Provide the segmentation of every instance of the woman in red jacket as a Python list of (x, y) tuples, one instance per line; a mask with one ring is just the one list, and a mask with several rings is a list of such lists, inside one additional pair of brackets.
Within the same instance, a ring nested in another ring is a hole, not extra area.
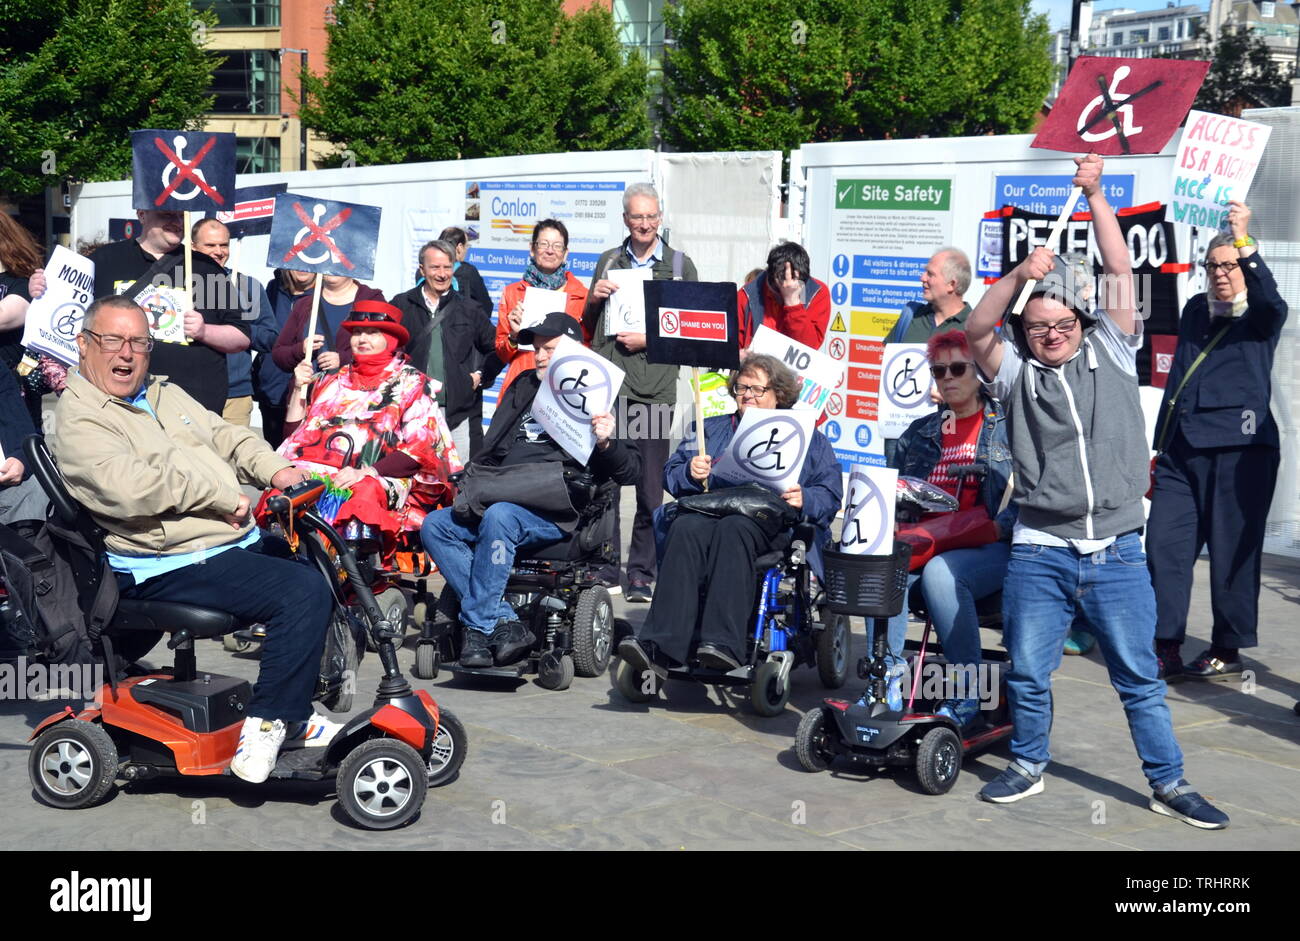
[[(581, 323), (587, 297), (587, 288), (568, 270), (567, 259), (568, 233), (564, 223), (555, 219), (545, 219), (535, 225), (530, 248), (531, 259), (521, 280), (504, 287), (498, 317), (495, 348), (498, 356), (508, 367), (500, 389), (502, 396), (516, 376), (536, 366), (533, 351), (519, 349), (517, 338), (522, 322), (523, 300), (527, 286), (553, 290), (563, 290), (567, 296), (564, 312)], [(584, 332), (584, 342), (590, 343), (590, 337)]]
[(740, 347), (745, 350), (750, 344), (759, 325), (765, 325), (809, 347), (820, 349), (828, 327), (831, 309), (829, 290), (826, 284), (810, 276), (810, 259), (805, 249), (797, 243), (788, 242), (775, 246), (769, 253), (765, 271), (738, 290), (738, 304)]

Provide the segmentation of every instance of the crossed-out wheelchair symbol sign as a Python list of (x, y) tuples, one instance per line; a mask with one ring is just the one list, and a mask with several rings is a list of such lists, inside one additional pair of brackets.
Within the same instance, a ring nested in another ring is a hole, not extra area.
[(589, 357), (581, 355), (571, 355), (552, 362), (547, 371), (547, 377), (557, 404), (567, 417), (575, 421), (589, 423), (593, 414), (592, 405), (600, 405), (608, 395), (604, 391), (611, 387), (611, 377), (604, 367)]
[[(1134, 125), (1133, 102), (1161, 86), (1163, 82), (1158, 80), (1132, 93), (1119, 92), (1119, 84), (1129, 76), (1132, 70), (1129, 66), (1121, 66), (1115, 70), (1108, 88), (1104, 76), (1096, 76), (1100, 94), (1089, 101), (1079, 115), (1076, 129), (1083, 140), (1095, 143), (1118, 135), (1123, 153), (1128, 154), (1131, 150), (1128, 138), (1143, 132), (1143, 127)], [(1109, 122), (1110, 127), (1103, 131), (1093, 131), (1093, 128)], [(1092, 113), (1099, 108), (1100, 112), (1093, 118)]]
[(84, 309), (77, 303), (70, 301), (61, 305), (56, 309), (51, 318), (51, 325), (55, 333), (62, 338), (69, 341), (73, 340), (80, 330), (84, 315)]
[(761, 479), (775, 481), (787, 475), (791, 468), (791, 456), (801, 455), (804, 451), (806, 440), (804, 430), (797, 420), (778, 415), (760, 421), (738, 438), (731, 446), (731, 454), (738, 465), (752, 475)]
[(856, 474), (851, 478), (848, 504), (850, 508), (844, 519), (841, 537), (841, 548), (847, 550), (853, 547), (856, 552), (859, 545), (865, 546), (860, 551), (866, 554), (874, 553), (885, 539), (887, 514), (882, 490), (868, 477)]
[(927, 363), (925, 356), (910, 350), (904, 350), (894, 355), (883, 371), (881, 387), (890, 401), (900, 408), (911, 408), (921, 396), (928, 392), (930, 385), (929, 379), (924, 373)]
[[(219, 204), (224, 204), (225, 198), (208, 183), (199, 165), (217, 143), (217, 137), (209, 137), (190, 162), (185, 161), (182, 154), (186, 144), (184, 136), (178, 135), (173, 138), (174, 151), (160, 138), (155, 138), (154, 143), (167, 159), (167, 165), (163, 170), (161, 178), (164, 188), (154, 201), (156, 205), (161, 205), (170, 197), (184, 201), (192, 200), (203, 191)], [(187, 180), (193, 184), (187, 192), (182, 193), (179, 188)]]
[[(313, 265), (323, 263), (332, 257), (350, 270), (356, 267), (328, 234), (342, 225), (351, 216), (351, 207), (345, 207), (323, 224), (319, 222), (327, 207), (318, 203), (313, 208), (313, 213), (310, 218), (299, 202), (294, 202), (292, 206), (294, 213), (305, 225), (294, 235), (294, 243), (285, 255), (283, 261), (288, 262), (296, 256), (303, 263)], [(316, 242), (321, 242), (322, 251), (318, 254), (307, 254), (306, 249)]]

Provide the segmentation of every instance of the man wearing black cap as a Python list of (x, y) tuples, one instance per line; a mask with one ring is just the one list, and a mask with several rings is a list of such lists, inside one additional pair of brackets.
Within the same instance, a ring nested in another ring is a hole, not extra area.
[[(1056, 257), (1043, 246), (988, 290), (968, 319), (965, 330), (977, 363), (1007, 413), (1019, 511), (1003, 592), (1004, 638), (1011, 663), (1006, 684), (1014, 727), (1010, 748), (1014, 761), (979, 793), (984, 800), (1006, 804), (1042, 792), (1053, 713), (1051, 675), (1059, 665), (1065, 636), (1077, 615), (1086, 619), (1101, 646), (1112, 684), (1122, 701), (1134, 744), (1152, 790), (1149, 808), (1203, 829), (1222, 829), (1229, 819), (1197, 794), (1183, 778), (1183, 757), (1175, 737), (1154, 651), (1156, 608), (1140, 535), (1145, 520), (1142, 500), (1147, 484), (1148, 455), (1135, 358), (1142, 342), (1142, 321), (1136, 316), (1129, 251), (1101, 182), (1102, 158), (1092, 155), (1078, 159), (1074, 181), (1088, 199), (1104, 273), (1100, 308), (1093, 312), (1094, 278), (1087, 262)], [(1009, 315), (1000, 335), (994, 327), (1028, 280), (1036, 282), (1022, 315)]]
[[(505, 501), (489, 504), (479, 520), (466, 523), (456, 518), (453, 508), (440, 509), (426, 517), (421, 529), (421, 541), (460, 602), (460, 619), (465, 631), (459, 664), (469, 668), (512, 663), (535, 641), (503, 597), (515, 554), (520, 547), (552, 543), (564, 538), (565, 530), (545, 513)], [(534, 419), (531, 406), (553, 355), (563, 335), (582, 342), (581, 326), (564, 312), (555, 312), (533, 327), (519, 331), (519, 342), (535, 346), (535, 370), (521, 375), (510, 385), (497, 408), (475, 464), (504, 467), (556, 461), (577, 469), (584, 469)], [(616, 422), (612, 414), (604, 413), (591, 416), (596, 445), (586, 467), (600, 484), (611, 479), (624, 486), (636, 482), (641, 469), (638, 452), (613, 437)]]

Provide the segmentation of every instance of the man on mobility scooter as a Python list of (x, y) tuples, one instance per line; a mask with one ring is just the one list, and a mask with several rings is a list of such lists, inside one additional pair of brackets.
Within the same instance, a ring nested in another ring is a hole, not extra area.
[[(537, 639), (504, 597), (518, 549), (558, 543), (576, 528), (578, 518), (570, 512), (556, 512), (561, 505), (573, 509), (568, 493), (528, 492), (509, 478), (534, 479), (522, 473), (495, 477), (501, 493), (513, 493), (513, 500), (492, 500), (485, 489), (475, 499), (428, 514), (421, 528), (421, 541), (459, 602), (459, 620), (464, 630), (458, 665), (471, 669), (514, 664), (531, 648)], [(611, 481), (622, 486), (635, 483), (641, 470), (639, 452), (614, 437), (615, 419), (610, 413), (593, 415), (591, 425), (597, 442), (587, 467), (580, 465), (533, 419), (532, 404), (561, 336), (582, 342), (581, 326), (564, 312), (553, 312), (538, 325), (519, 331), (519, 342), (535, 346), (536, 369), (518, 376), (503, 396), (484, 439), (482, 452), (466, 474), (473, 477), (476, 468), (522, 468), (527, 465), (560, 464), (566, 474), (589, 472), (597, 485)], [(453, 607), (445, 598), (438, 611), (445, 617)]]
[(117, 574), (122, 597), (204, 606), (268, 625), (266, 646), (231, 771), (245, 780), (259, 784), (269, 777), (283, 745), (325, 746), (341, 726), (313, 712), (311, 704), (332, 606), (330, 588), (315, 569), (271, 554), (254, 523), (241, 482), (286, 489), (307, 476), (278, 455), (253, 431), (223, 421), (165, 378), (148, 374), (152, 341), (145, 313), (129, 298), (114, 296), (97, 299), (87, 310), (78, 343), (80, 362), (59, 402), (50, 443), (72, 496), (91, 512), (105, 532), (109, 562)]
[[(1042, 792), (1053, 713), (1051, 675), (1060, 663), (1063, 641), (1077, 615), (1082, 614), (1097, 637), (1112, 683), (1124, 706), (1132, 738), (1153, 791), (1149, 808), (1206, 830), (1224, 828), (1229, 818), (1198, 795), (1183, 778), (1183, 765), (1154, 651), (1156, 604), (1140, 537), (1145, 522), (1142, 497), (1148, 486), (1149, 453), (1139, 396), (1135, 358), (1142, 342), (1142, 320), (1137, 316), (1129, 251), (1102, 184), (1102, 158), (1090, 155), (1074, 159), (1079, 168), (1073, 182), (1087, 196), (1103, 267), (1101, 306), (1092, 313), (1096, 283), (1090, 263), (1070, 263), (1042, 246), (988, 290), (966, 322), (967, 339), (993, 394), (1007, 409), (1019, 515), (1014, 531), (1003, 596), (1004, 638), (1011, 662), (1007, 691), (1014, 725), (1011, 765), (979, 793), (984, 800), (1006, 804)], [(1022, 312), (1011, 310), (1000, 333), (995, 328), (1029, 281), (1036, 282)]]

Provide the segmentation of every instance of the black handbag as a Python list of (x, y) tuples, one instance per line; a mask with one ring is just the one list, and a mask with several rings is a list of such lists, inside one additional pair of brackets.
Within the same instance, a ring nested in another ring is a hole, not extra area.
[(799, 517), (799, 512), (770, 489), (754, 482), (681, 497), (677, 502), (679, 510), (717, 517), (739, 514), (752, 519), (770, 540), (795, 524)]

